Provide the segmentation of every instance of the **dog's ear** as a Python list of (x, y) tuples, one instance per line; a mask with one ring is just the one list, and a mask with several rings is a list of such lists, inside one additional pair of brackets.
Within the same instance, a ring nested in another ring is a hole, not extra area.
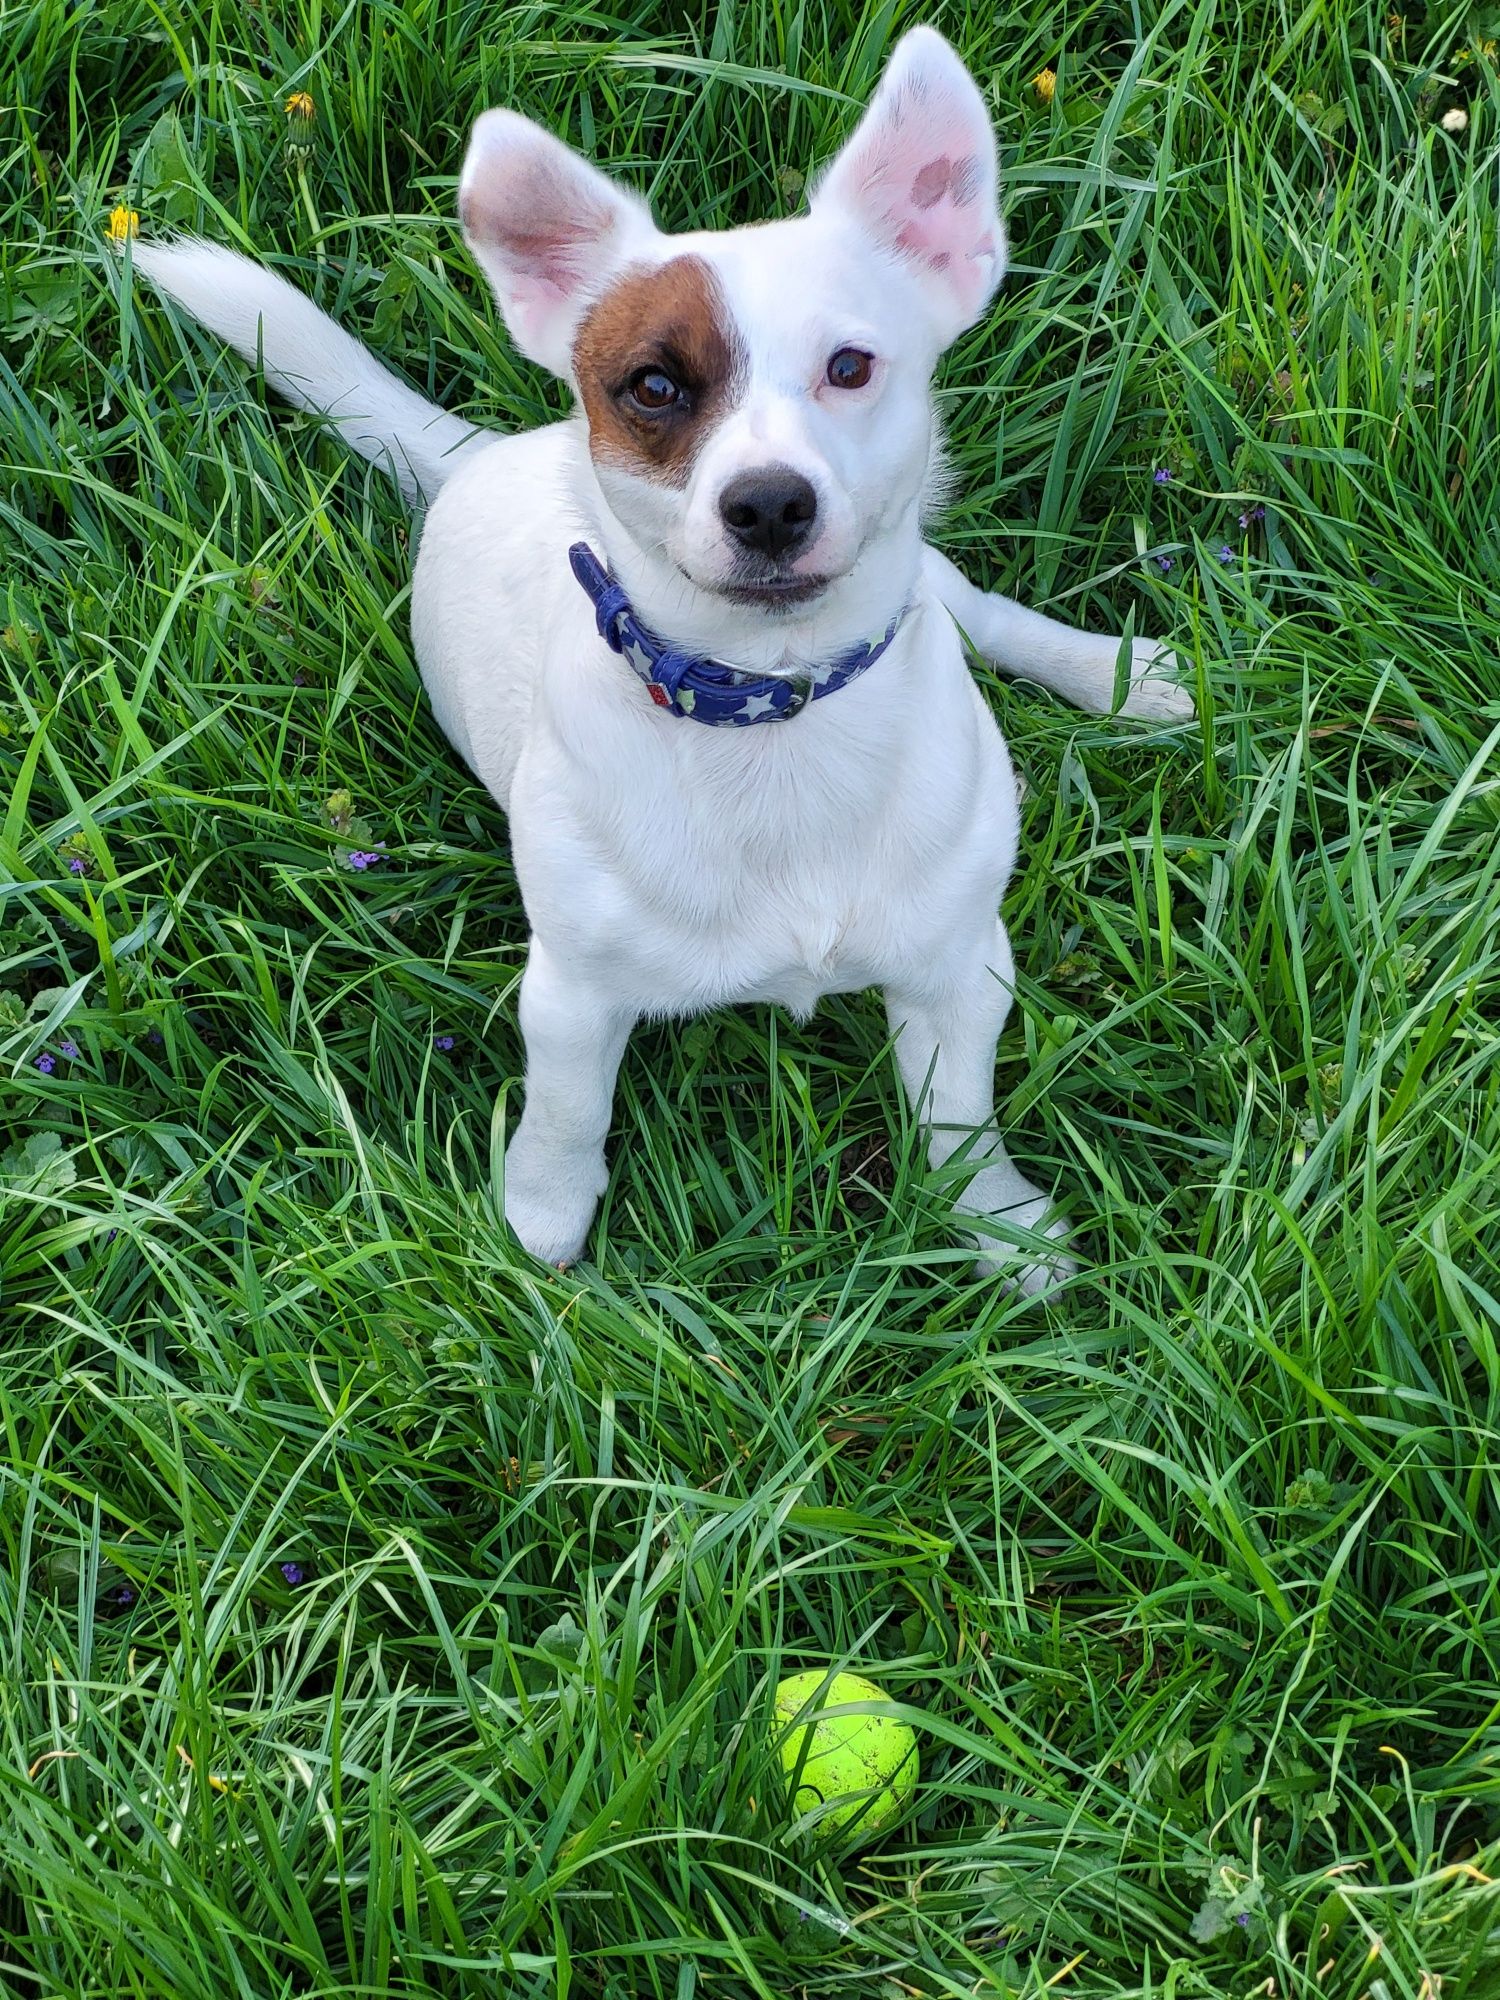
[(514, 112), (498, 109), (483, 113), (474, 126), (459, 182), (459, 212), (469, 247), (490, 281), (511, 336), (523, 352), (564, 378), (570, 377), (573, 340), (586, 309), (625, 264), (647, 249), (657, 233), (645, 201), (607, 178), (544, 129)]
[(997, 162), (993, 129), (980, 91), (955, 51), (936, 31), (924, 27), (911, 30), (899, 41), (859, 126), (816, 185), (811, 203), (815, 213), (836, 208), (849, 214), (882, 248), (903, 258), (920, 278), (944, 345), (977, 319), (998, 288), (1005, 269), (1006, 244), (997, 204)]

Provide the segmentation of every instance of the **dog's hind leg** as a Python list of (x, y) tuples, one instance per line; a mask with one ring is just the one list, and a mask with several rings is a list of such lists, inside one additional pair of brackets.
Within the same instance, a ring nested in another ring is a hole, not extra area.
[(929, 1159), (938, 1168), (959, 1154), (972, 1172), (955, 1205), (958, 1211), (985, 1222), (971, 1237), (980, 1253), (975, 1269), (982, 1275), (996, 1275), (1026, 1294), (1041, 1295), (1061, 1284), (1076, 1268), (1062, 1247), (1069, 1228), (1048, 1196), (1025, 1178), (1010, 1160), (995, 1122), (994, 1083), (997, 1040), (1011, 1006), (1015, 966), (1004, 925), (998, 922), (986, 948), (953, 966), (933, 968), (932, 976), (887, 987), (885, 999), (898, 1065), (909, 1102), (929, 1134)]
[[(923, 555), (923, 576), (975, 650), (1002, 671), (1031, 680), (1088, 712), (1105, 715), (1115, 712), (1115, 688), (1122, 638), (1078, 631), (996, 594), (979, 591), (948, 559), (928, 545)], [(1157, 721), (1189, 720), (1195, 713), (1193, 697), (1175, 676), (1185, 664), (1158, 642), (1139, 637), (1131, 642), (1120, 715)]]

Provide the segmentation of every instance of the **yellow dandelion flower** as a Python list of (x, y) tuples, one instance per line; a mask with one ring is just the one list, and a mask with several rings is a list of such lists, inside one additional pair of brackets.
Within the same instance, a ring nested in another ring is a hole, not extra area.
[(313, 98), (306, 91), (295, 91), (287, 97), (284, 108), (288, 119), (307, 124), (311, 123), (317, 114)]
[(1032, 79), (1032, 88), (1038, 100), (1043, 104), (1050, 104), (1054, 98), (1057, 80), (1055, 72), (1050, 68), (1044, 68)]
[(113, 243), (120, 244), (137, 236), (139, 229), (139, 216), (137, 211), (122, 204), (116, 206), (111, 212), (108, 219), (108, 236)]
[(1475, 51), (1479, 56), (1494, 62), (1500, 54), (1500, 42), (1492, 38), (1475, 40)]

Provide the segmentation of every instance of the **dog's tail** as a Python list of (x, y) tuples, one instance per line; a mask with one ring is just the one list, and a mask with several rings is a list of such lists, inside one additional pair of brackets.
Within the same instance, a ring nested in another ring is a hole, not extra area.
[(133, 242), (133, 264), (151, 283), (252, 363), (262, 366), (267, 380), (292, 403), (326, 416), (353, 449), (390, 472), (410, 504), (431, 500), (459, 461), (465, 447), (490, 435), (447, 413), (403, 383), (296, 288), (248, 258), (202, 239), (185, 238), (162, 242)]

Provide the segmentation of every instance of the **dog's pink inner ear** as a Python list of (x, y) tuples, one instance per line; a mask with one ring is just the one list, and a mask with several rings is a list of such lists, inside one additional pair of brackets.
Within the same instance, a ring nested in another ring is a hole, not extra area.
[(949, 337), (977, 317), (1003, 276), (1003, 232), (997, 209), (994, 139), (982, 97), (953, 51), (926, 30), (904, 40), (860, 125), (815, 192), (814, 208), (835, 203), (854, 215), (879, 243), (911, 259), (924, 277), (934, 281)]
[(941, 276), (966, 319), (977, 314), (998, 282), (998, 227), (995, 213), (993, 164), (962, 148), (969, 135), (960, 132), (952, 136), (953, 150), (937, 150), (945, 135), (935, 136), (914, 118), (872, 134), (864, 156), (856, 162), (851, 205), (879, 238)]
[(585, 251), (608, 233), (612, 220), (610, 213), (583, 190), (566, 188), (541, 162), (518, 159), (503, 171), (464, 191), (460, 216), (469, 235), (506, 263), (518, 284), (532, 284), (561, 293), (587, 272)]
[[(972, 156), (955, 160), (943, 154), (918, 168), (908, 189), (913, 213), (905, 214), (900, 203), (893, 204), (887, 214), (900, 249), (923, 259), (934, 272), (948, 272), (957, 254), (968, 264), (995, 257), (995, 231), (988, 226), (978, 227), (974, 218), (965, 218), (961, 211), (974, 209), (980, 201), (982, 184), (980, 162)], [(975, 272), (968, 274), (977, 285), (981, 274)]]
[(651, 228), (649, 215), (636, 197), (614, 184), (550, 135), (513, 113), (489, 112), (476, 125), (459, 186), (459, 210), (468, 242), (490, 279), (512, 335), (522, 350), (564, 374), (574, 332), (587, 303), (606, 285), (634, 240)]

